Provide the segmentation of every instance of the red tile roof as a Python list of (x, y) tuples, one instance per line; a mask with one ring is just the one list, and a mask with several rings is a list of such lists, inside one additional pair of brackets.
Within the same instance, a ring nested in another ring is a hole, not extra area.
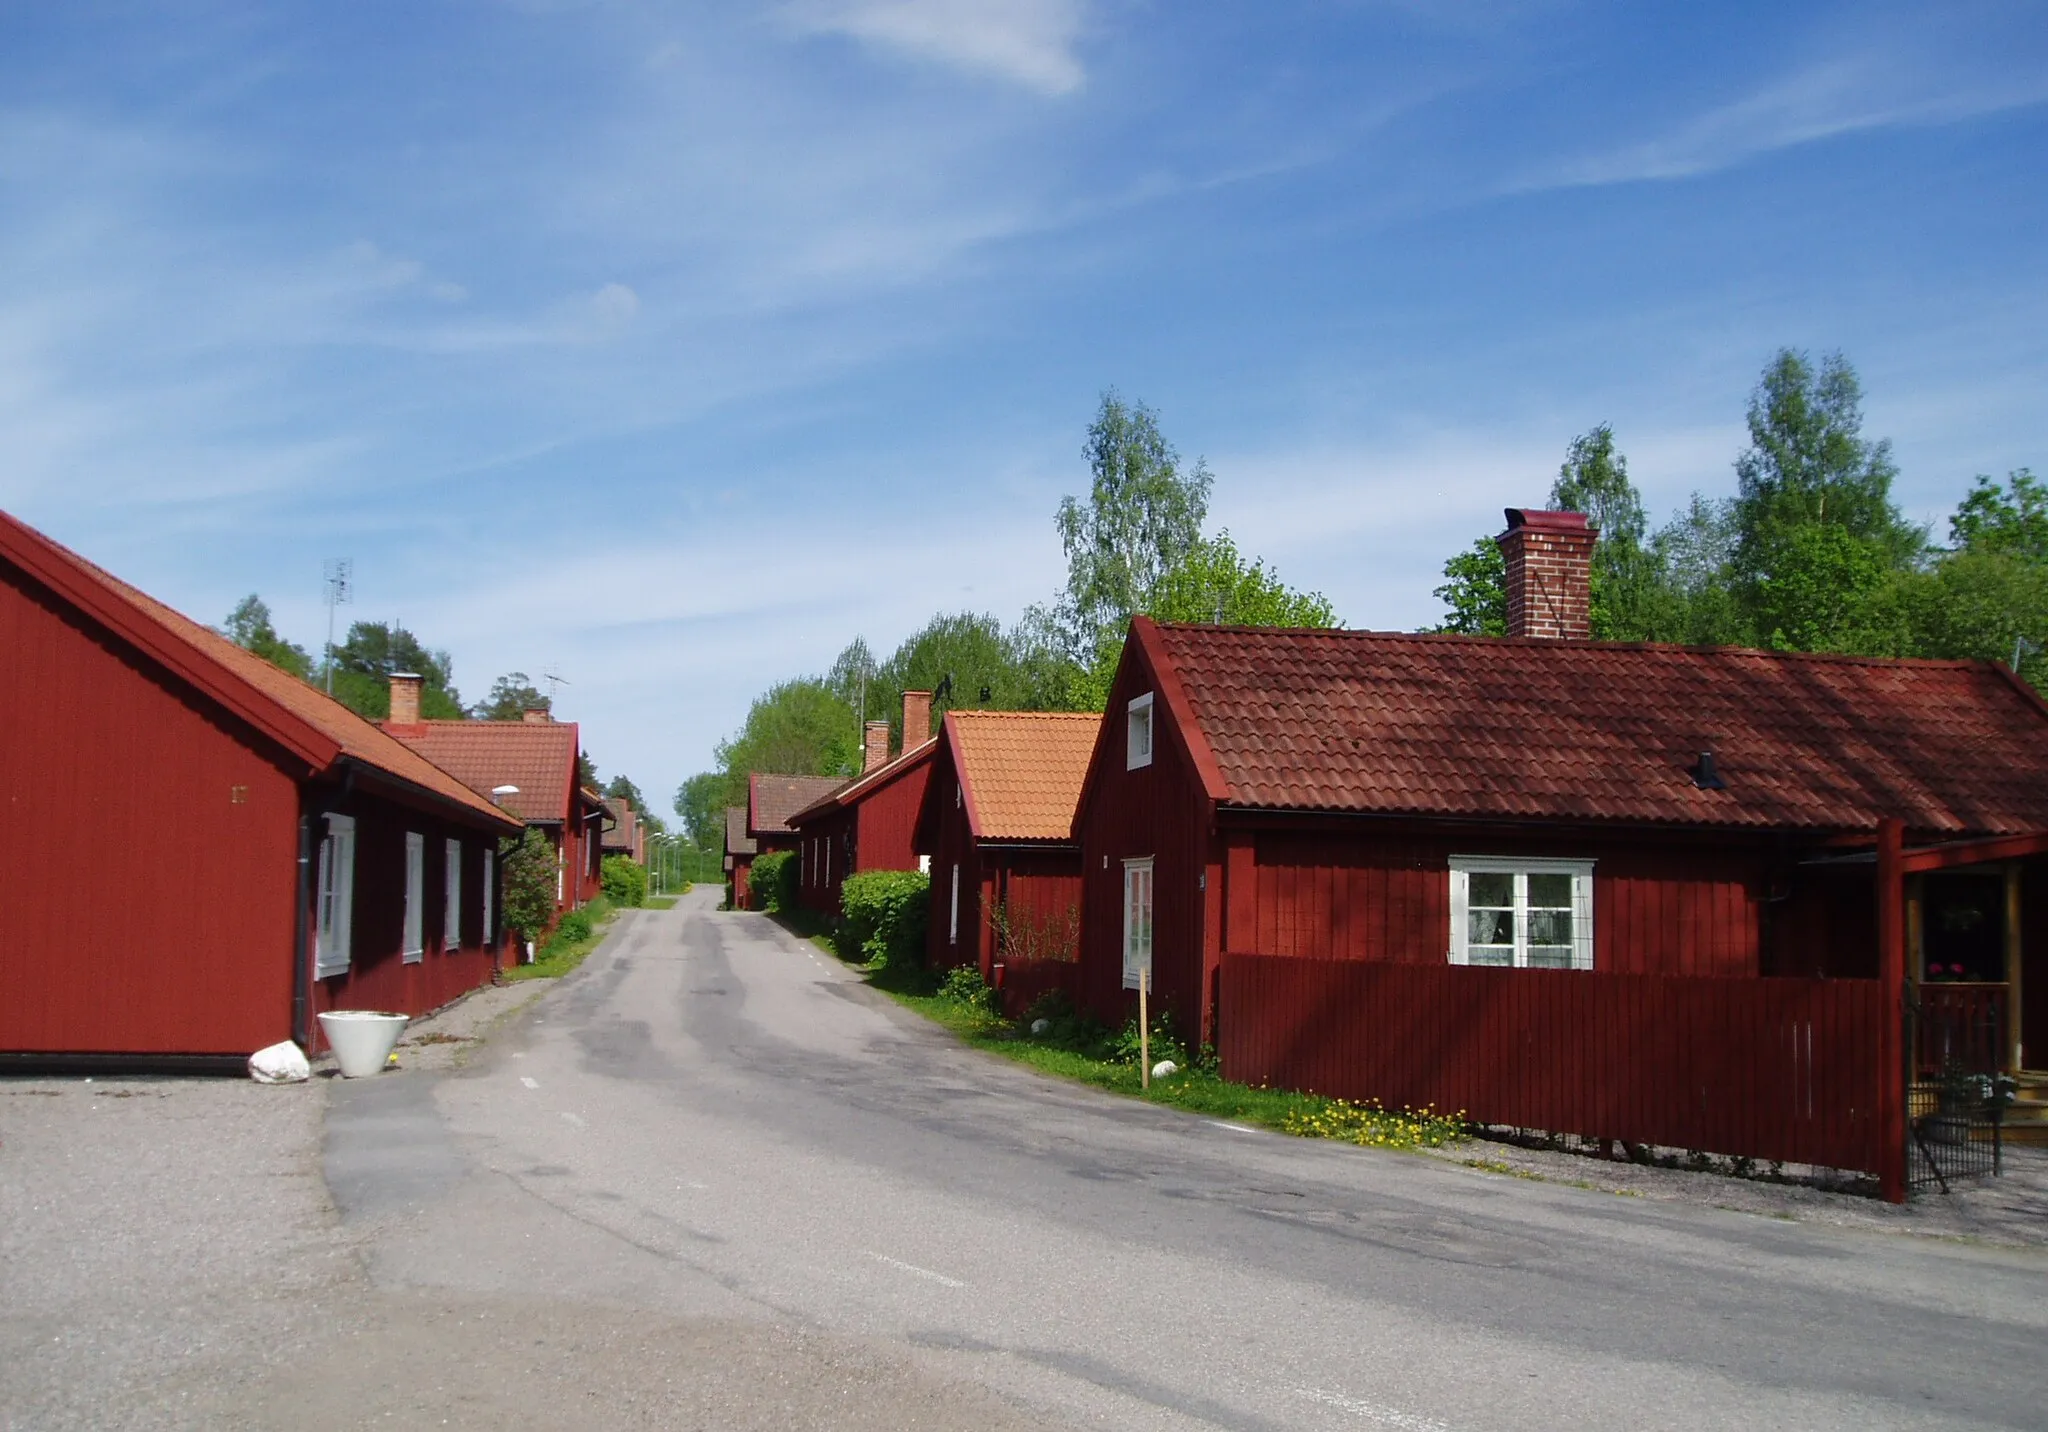
[(749, 798), (748, 831), (752, 835), (792, 833), (788, 818), (841, 787), (844, 778), (827, 776), (799, 776), (759, 773), (749, 775)]
[(786, 825), (794, 828), (832, 812), (854, 805), (927, 762), (937, 750), (939, 740), (933, 737), (890, 761), (841, 784), (787, 817)]
[(345, 758), (468, 811), (509, 825), (502, 813), (454, 777), (320, 691), (117, 578), (10, 515), (0, 511), (0, 556), (271, 737), (319, 773)]
[(947, 713), (944, 730), (962, 786), (971, 829), (976, 839), (1067, 841), (1102, 718), (1094, 713), (955, 711)]
[(637, 818), (626, 798), (603, 798), (602, 803), (614, 822), (613, 827), (604, 831), (602, 838), (602, 849), (607, 852), (634, 854), (636, 850), (635, 829)]
[[(1999, 833), (2048, 830), (2048, 707), (1996, 664), (1970, 661), (1900, 661), (1740, 650), (1329, 631), (1288, 631), (1167, 625), (1140, 618), (1133, 628), (1158, 672), (1161, 697), (1194, 732), (1193, 751), (1215, 798), (1242, 807), (1843, 830), (1868, 828), (1887, 815), (1928, 833)], [(1698, 789), (1689, 773), (1701, 751), (1712, 751), (1725, 789)]]
[(492, 789), (508, 784), (520, 789), (502, 800), (502, 808), (525, 823), (572, 821), (578, 813), (570, 808), (577, 769), (578, 727), (572, 722), (442, 720), (383, 728), (489, 801)]
[(747, 831), (747, 807), (735, 806), (726, 809), (726, 856), (741, 855), (751, 856), (757, 853), (757, 844)]

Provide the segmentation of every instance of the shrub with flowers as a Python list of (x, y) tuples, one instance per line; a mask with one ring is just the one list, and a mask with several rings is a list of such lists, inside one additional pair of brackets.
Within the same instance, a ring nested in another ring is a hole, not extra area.
[(1462, 1115), (1440, 1115), (1432, 1109), (1389, 1111), (1375, 1101), (1357, 1102), (1334, 1098), (1313, 1109), (1288, 1112), (1281, 1123), (1286, 1132), (1300, 1136), (1334, 1139), (1368, 1147), (1411, 1150), (1440, 1147), (1464, 1136)]

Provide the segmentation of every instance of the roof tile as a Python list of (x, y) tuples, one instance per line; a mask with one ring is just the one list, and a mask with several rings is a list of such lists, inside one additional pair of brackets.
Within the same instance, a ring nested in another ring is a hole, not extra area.
[[(1231, 804), (1252, 807), (1663, 822), (1713, 826), (1863, 829), (1890, 815), (1926, 832), (1993, 833), (2048, 829), (2048, 710), (1990, 662), (1902, 661), (1729, 649), (1326, 631), (1288, 631), (1158, 624), (1155, 635), (1218, 765)], [(1725, 789), (1700, 790), (1689, 774), (1701, 751), (1712, 751)]]
[(574, 722), (443, 720), (404, 726), (386, 726), (386, 730), (487, 800), (495, 787), (512, 784), (520, 789), (502, 800), (502, 808), (525, 822), (572, 820), (570, 793), (575, 782), (578, 728)]
[(1074, 814), (1102, 718), (1096, 713), (953, 711), (945, 719), (954, 741), (954, 760), (978, 818), (975, 837), (982, 840), (1069, 840)]

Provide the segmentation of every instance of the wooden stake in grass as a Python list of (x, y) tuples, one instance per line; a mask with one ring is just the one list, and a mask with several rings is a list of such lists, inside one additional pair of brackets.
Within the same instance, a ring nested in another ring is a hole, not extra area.
[(1140, 1027), (1140, 1050), (1141, 1088), (1149, 1090), (1150, 1076), (1148, 999), (1149, 962), (1140, 966), (1138, 990), (1138, 1016)]

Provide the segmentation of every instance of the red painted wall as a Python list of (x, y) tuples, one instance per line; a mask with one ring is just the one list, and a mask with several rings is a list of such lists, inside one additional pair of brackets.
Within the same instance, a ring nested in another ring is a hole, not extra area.
[(30, 580), (0, 563), (0, 645), (7, 667), (0, 687), (0, 799), (0, 1050), (34, 1052), (246, 1053), (289, 1035), (298, 794), (285, 757), (251, 729), (76, 616), (59, 611)]
[(1512, 828), (1447, 835), (1413, 830), (1364, 834), (1335, 827), (1313, 832), (1258, 831), (1253, 836), (1256, 881), (1253, 941), (1247, 952), (1315, 958), (1444, 964), (1450, 942), (1449, 857), (1454, 854), (1551, 856), (1594, 860), (1594, 966), (1609, 972), (1752, 977), (1759, 973), (1759, 912), (1765, 869), (1761, 854), (1736, 848), (1578, 837), (1535, 838)]
[(807, 907), (835, 917), (841, 910), (840, 890), (846, 874), (874, 870), (916, 870), (920, 868), (913, 837), (931, 775), (932, 760), (924, 759), (862, 795), (853, 806), (804, 822), (798, 845), (801, 868), (801, 898)]
[(1164, 700), (1154, 700), (1154, 758), (1149, 766), (1126, 770), (1126, 712), (1130, 699), (1157, 688), (1138, 648), (1129, 645), (1110, 694), (1093, 789), (1084, 793), (1078, 831), (1082, 862), (1082, 1003), (1098, 1020), (1119, 1025), (1136, 1012), (1136, 993), (1122, 988), (1123, 860), (1150, 855), (1154, 860), (1153, 1007), (1168, 1009), (1183, 1030), (1207, 1029), (1220, 942), (1220, 903), (1223, 849), (1214, 831), (1209, 803)]
[[(495, 967), (493, 947), (485, 941), (482, 909), (484, 860), (495, 850), (495, 838), (359, 792), (332, 808), (357, 820), (356, 868), (349, 971), (314, 983), (314, 1012), (341, 1008), (378, 1010), (415, 1015), (427, 1013), (490, 981)], [(425, 949), (418, 963), (403, 962), (405, 870), (405, 835), (417, 831), (425, 837), (423, 931)], [(445, 841), (452, 837), (463, 841), (460, 872), (462, 909), (460, 941), (452, 951), (444, 943)], [(315, 1020), (315, 1049), (326, 1047)]]

